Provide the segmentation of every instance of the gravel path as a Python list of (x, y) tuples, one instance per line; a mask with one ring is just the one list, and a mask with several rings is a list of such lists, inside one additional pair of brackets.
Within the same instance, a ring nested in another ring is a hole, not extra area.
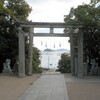
[(24, 93), (26, 89), (30, 87), (30, 85), (32, 85), (35, 80), (40, 76), (39, 74), (35, 74), (31, 76), (27, 76), (24, 78), (19, 78), (14, 76), (8, 75), (6, 75), (0, 74), (0, 100), (18, 100), (19, 96), (22, 95), (23, 91)]
[(85, 79), (80, 79), (72, 76), (70, 75), (66, 75), (66, 81), (67, 87), (69, 98), (69, 100), (100, 100), (100, 77), (96, 76), (91, 76), (83, 78)]

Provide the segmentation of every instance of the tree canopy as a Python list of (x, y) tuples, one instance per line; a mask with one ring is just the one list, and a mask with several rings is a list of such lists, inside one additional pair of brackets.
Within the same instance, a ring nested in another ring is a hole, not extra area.
[(67, 23), (68, 23), (72, 25), (81, 25), (83, 26), (82, 31), (84, 35), (84, 53), (86, 57), (90, 62), (91, 59), (95, 59), (99, 64), (100, 65), (99, 61), (100, 63), (100, 37), (99, 39), (100, 35), (100, 9), (99, 5), (97, 8), (96, 5), (100, 0), (91, 0), (91, 3), (90, 4), (86, 4), (80, 5), (76, 8), (71, 8), (69, 15), (68, 14), (64, 20), (66, 24)]
[(18, 33), (17, 35), (18, 31), (18, 26), (15, 21), (16, 19), (21, 20), (27, 20), (27, 18), (32, 9), (29, 6), (24, 0), (0, 0), (0, 59), (1, 57), (0, 62), (0, 72), (1, 72), (3, 67), (3, 63), (7, 58), (11, 59), (11, 66), (13, 66), (17, 56), (18, 56)]

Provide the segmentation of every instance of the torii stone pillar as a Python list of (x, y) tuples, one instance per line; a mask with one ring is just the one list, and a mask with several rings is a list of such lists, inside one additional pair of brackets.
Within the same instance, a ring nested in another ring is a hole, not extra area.
[(70, 28), (70, 44), (71, 56), (71, 71), (72, 75), (75, 75), (75, 58), (74, 45), (74, 41), (73, 30), (74, 29)]
[(83, 78), (83, 34), (84, 33), (80, 32), (78, 34), (78, 71), (77, 75), (79, 78)]
[(75, 76), (77, 76), (78, 68), (78, 58), (76, 54), (75, 56)]
[(52, 26), (50, 29), (50, 34), (53, 34), (54, 33), (53, 28)]
[(75, 76), (77, 76), (78, 66), (78, 42), (77, 37), (77, 33), (74, 33), (74, 47), (75, 57), (74, 55), (75, 63)]
[(19, 33), (19, 62), (18, 71), (19, 77), (25, 77), (25, 36), (23, 32), (23, 31), (20, 30)]
[(33, 53), (32, 55), (33, 51), (33, 38), (34, 28), (32, 26), (30, 29), (29, 38), (29, 42), (28, 55), (28, 73), (27, 73), (29, 76), (32, 75), (32, 59), (33, 55), (32, 57)]

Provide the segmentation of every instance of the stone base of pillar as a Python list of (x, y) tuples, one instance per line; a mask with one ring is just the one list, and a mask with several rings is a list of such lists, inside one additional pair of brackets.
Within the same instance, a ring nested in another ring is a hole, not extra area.
[(87, 63), (84, 63), (83, 66), (84, 75), (86, 76), (87, 74)]
[(32, 73), (29, 73), (26, 75), (31, 76), (32, 76)]
[(79, 78), (84, 78), (83, 75), (83, 73), (78, 73), (77, 76)]
[(77, 69), (78, 64), (78, 60), (76, 56), (75, 58), (75, 76), (77, 76), (78, 68)]
[(19, 73), (19, 78), (21, 78), (25, 77), (25, 74)]
[(28, 75), (28, 59), (26, 59), (25, 64), (25, 74)]
[(100, 75), (100, 67), (98, 67), (98, 75)]
[(76, 76), (75, 73), (71, 73), (72, 76)]

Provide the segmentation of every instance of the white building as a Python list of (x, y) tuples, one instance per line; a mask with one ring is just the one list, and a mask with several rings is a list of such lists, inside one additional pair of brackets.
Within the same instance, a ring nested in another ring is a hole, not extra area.
[(41, 62), (40, 66), (44, 68), (56, 69), (58, 65), (59, 59), (61, 58), (61, 54), (66, 52), (69, 53), (69, 51), (58, 51), (54, 50), (56, 51), (41, 51)]

